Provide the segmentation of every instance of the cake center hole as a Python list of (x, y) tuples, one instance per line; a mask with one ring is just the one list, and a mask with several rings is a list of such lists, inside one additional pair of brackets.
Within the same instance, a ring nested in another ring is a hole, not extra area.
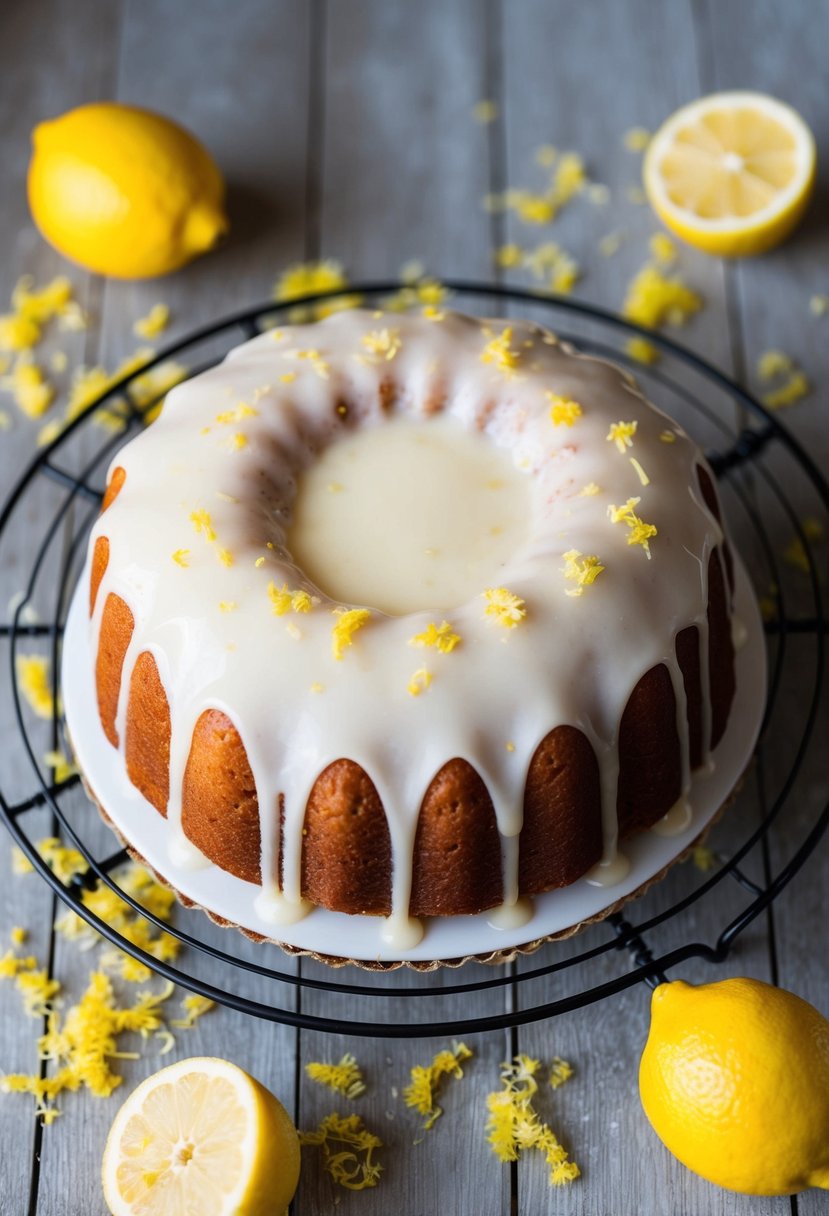
[(502, 581), (504, 568), (528, 536), (530, 511), (530, 478), (515, 467), (510, 455), (480, 434), (468, 432), (458, 421), (445, 416), (425, 421), (397, 419), (355, 433), (330, 445), (300, 478), (288, 534), (288, 546), (293, 559), (323, 592), (340, 601), (376, 608), (394, 616), (427, 609), (450, 610)]

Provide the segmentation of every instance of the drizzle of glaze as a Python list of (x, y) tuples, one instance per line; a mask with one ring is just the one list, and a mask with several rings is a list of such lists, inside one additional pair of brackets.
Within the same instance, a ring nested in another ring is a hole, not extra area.
[(654, 834), (661, 837), (671, 837), (678, 836), (690, 826), (693, 816), (692, 808), (686, 798), (682, 797), (651, 829)]

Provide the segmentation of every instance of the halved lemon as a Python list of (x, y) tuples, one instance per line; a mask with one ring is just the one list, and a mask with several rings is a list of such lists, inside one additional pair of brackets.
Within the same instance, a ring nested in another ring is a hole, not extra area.
[(284, 1108), (270, 1092), (240, 1068), (223, 1059), (203, 1057), (181, 1060), (148, 1078), (128, 1097), (116, 1116), (107, 1139), (102, 1168), (104, 1198), (114, 1216), (181, 1216), (190, 1212), (205, 1216), (282, 1216), (295, 1191), (299, 1175), (300, 1151), (296, 1131)]
[(816, 160), (815, 141), (807, 124), (790, 106), (761, 93), (740, 91), (712, 94), (680, 108), (659, 129), (649, 145), (643, 168), (644, 183), (649, 202), (665, 224), (679, 237), (701, 250), (723, 256), (743, 256), (761, 253), (783, 241), (801, 218), (814, 187)]

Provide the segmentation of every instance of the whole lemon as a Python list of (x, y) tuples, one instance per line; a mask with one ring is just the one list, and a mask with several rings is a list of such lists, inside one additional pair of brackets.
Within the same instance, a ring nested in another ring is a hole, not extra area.
[(757, 1195), (787, 1195), (812, 1186), (829, 1188), (829, 1022), (812, 1006), (794, 994), (750, 978), (735, 978), (697, 987), (678, 980), (660, 985), (653, 993), (650, 1032), (640, 1064), (640, 1094), (644, 1110), (658, 1136), (680, 1161), (707, 1180), (732, 1190)]
[(33, 218), (42, 235), (61, 253), (94, 272), (119, 278), (153, 277), (173, 271), (212, 246), (229, 226), (223, 209), (224, 185), (220, 172), (207, 151), (189, 132), (165, 117), (137, 107), (109, 102), (87, 104), (37, 126), (33, 133), (33, 153), (28, 172), (28, 199)]

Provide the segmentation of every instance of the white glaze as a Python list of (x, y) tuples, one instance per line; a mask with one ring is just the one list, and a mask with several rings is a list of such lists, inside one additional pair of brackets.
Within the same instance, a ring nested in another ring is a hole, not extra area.
[[(141, 650), (153, 653), (169, 701), (172, 721), (169, 826), (174, 839), (180, 828), (182, 779), (194, 723), (207, 707), (225, 711), (241, 733), (255, 779), (260, 808), (263, 882), (274, 921), (302, 914), (300, 863), (304, 811), (313, 782), (326, 765), (344, 755), (362, 765), (373, 781), (387, 813), (394, 861), (390, 933), (401, 945), (417, 931), (407, 916), (413, 838), (421, 799), (433, 775), (452, 757), (466, 758), (480, 773), (492, 798), (505, 849), (505, 905), (517, 900), (516, 849), (527, 769), (540, 740), (556, 725), (569, 723), (584, 731), (597, 753), (602, 778), (604, 842), (602, 880), (616, 873), (616, 745), (619, 723), (630, 692), (644, 672), (663, 661), (681, 694), (673, 643), (678, 630), (695, 623), (700, 631), (704, 687), (707, 680), (707, 556), (723, 536), (697, 489), (698, 448), (673, 424), (676, 443), (660, 442), (668, 421), (618, 368), (561, 347), (535, 325), (514, 321), (509, 345), (521, 355), (511, 376), (481, 359), (485, 345), (507, 325), (448, 314), (441, 322), (352, 311), (311, 327), (264, 335), (235, 350), (222, 365), (172, 390), (160, 420), (120, 452), (114, 463), (127, 471), (125, 486), (91, 533), (110, 537), (110, 557), (91, 622), (94, 647), (107, 594), (121, 595), (137, 622), (125, 661), (117, 723), (123, 741), (129, 673)], [(400, 415), (427, 424), (439, 412), (500, 448), (528, 480), (530, 509), (528, 539), (506, 563), (499, 581), (527, 603), (527, 619), (510, 631), (484, 618), (482, 598), (396, 617), (376, 611), (338, 663), (330, 645), (336, 604), (309, 583), (284, 545), (298, 479), (325, 447), (359, 427), (381, 427)], [(639, 496), (638, 514), (659, 528), (649, 550), (627, 544), (627, 527), (609, 521), (608, 506)], [(562, 570), (566, 550), (598, 555), (606, 570), (576, 598)], [(273, 615), (267, 589), (270, 582), (317, 593), (321, 602), (308, 614)], [(463, 641), (450, 655), (410, 647), (410, 639), (446, 615)], [(384, 327), (397, 329), (401, 345), (392, 361), (368, 358), (361, 338)], [(545, 390), (578, 401), (584, 411), (572, 427), (552, 425)], [(606, 438), (610, 423), (637, 420), (633, 447), (621, 454)], [(279, 796), (284, 795), (283, 893), (275, 892)], [(208, 509), (217, 542), (196, 534), (190, 514)], [(434, 676), (430, 686), (416, 698), (407, 691), (413, 672), (423, 666)], [(216, 419), (242, 402), (258, 411), (229, 424)], [(685, 786), (688, 741), (677, 695)], [(629, 456), (635, 457), (651, 481), (643, 487)], [(171, 559), (178, 549), (189, 550), (187, 569)], [(598, 495), (580, 496), (586, 483), (598, 483)], [(218, 559), (219, 548), (233, 554), (229, 568)], [(245, 435), (246, 446), (233, 447), (234, 434)]]
[(516, 554), (526, 539), (529, 510), (529, 478), (516, 469), (508, 454), (450, 417), (438, 416), (426, 424), (396, 417), (381, 427), (362, 429), (330, 446), (300, 478), (286, 543), (294, 559), (310, 579), (330, 597), (343, 602), (368, 603), (394, 616), (429, 609), (448, 611), (480, 594), (481, 588), (501, 583), (501, 567)]

